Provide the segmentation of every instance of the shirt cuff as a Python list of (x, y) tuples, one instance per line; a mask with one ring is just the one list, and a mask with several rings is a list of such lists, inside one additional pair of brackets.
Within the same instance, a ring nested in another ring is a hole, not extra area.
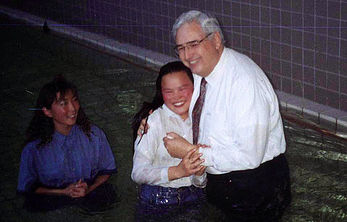
[(160, 183), (167, 183), (169, 180), (168, 175), (168, 171), (169, 167), (166, 167), (162, 169), (161, 172), (161, 180), (162, 182)]
[(191, 180), (193, 185), (197, 187), (204, 188), (206, 185), (207, 181), (206, 176), (207, 178), (207, 174), (205, 172), (203, 175), (199, 176), (195, 175), (191, 176)]
[(201, 159), (202, 159), (206, 160), (202, 163), (202, 165), (207, 167), (211, 167), (213, 166), (212, 157), (212, 148), (204, 148), (200, 147), (199, 149), (199, 153), (202, 153)]

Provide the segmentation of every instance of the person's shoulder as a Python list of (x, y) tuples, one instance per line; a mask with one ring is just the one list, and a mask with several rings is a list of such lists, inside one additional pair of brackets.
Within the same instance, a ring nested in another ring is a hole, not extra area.
[(163, 125), (162, 118), (163, 120), (163, 115), (165, 115), (165, 111), (161, 106), (154, 111), (153, 112), (153, 113), (148, 116), (147, 123), (149, 126), (148, 132), (152, 133), (156, 132), (161, 129), (162, 123)]
[(233, 64), (237, 70), (250, 71), (262, 71), (258, 65), (249, 57), (248, 56), (237, 51), (229, 48), (227, 48), (227, 54), (229, 58), (228, 61), (228, 63), (233, 63)]
[(99, 127), (93, 124), (91, 124), (90, 128), (91, 126), (91, 129), (92, 132), (97, 132), (102, 131)]
[(91, 124), (91, 135), (93, 135), (98, 136), (103, 135), (105, 134), (103, 130), (99, 127), (97, 125)]
[(160, 116), (163, 115), (163, 111), (164, 111), (162, 107), (157, 108), (154, 112), (153, 110), (153, 113), (148, 116), (148, 118), (147, 122), (150, 123), (155, 123), (159, 121), (160, 121)]
[(28, 154), (26, 153), (31, 153), (35, 151), (37, 149), (38, 149), (37, 145), (39, 144), (40, 140), (41, 139), (36, 139), (36, 140), (28, 142), (24, 147), (22, 152), (24, 155), (24, 153)]
[(246, 84), (251, 84), (251, 83), (256, 81), (257, 77), (257, 75), (262, 74), (263, 74), (263, 72), (257, 64), (250, 58), (248, 56), (236, 51), (232, 49), (228, 49), (229, 59), (233, 64), (234, 68), (233, 77), (235, 78), (234, 81), (238, 81), (248, 83)]
[(228, 57), (232, 57), (233, 60), (239, 63), (248, 63), (252, 64), (255, 62), (246, 55), (239, 52), (235, 50), (230, 48), (226, 48), (226, 53)]

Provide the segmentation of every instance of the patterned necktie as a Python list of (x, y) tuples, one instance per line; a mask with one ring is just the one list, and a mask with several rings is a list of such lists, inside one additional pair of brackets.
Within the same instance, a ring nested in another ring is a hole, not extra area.
[(193, 134), (193, 144), (197, 144), (198, 139), (199, 135), (199, 126), (201, 113), (205, 98), (206, 90), (206, 82), (205, 78), (202, 78), (201, 84), (200, 87), (200, 93), (198, 98), (194, 106), (192, 114)]

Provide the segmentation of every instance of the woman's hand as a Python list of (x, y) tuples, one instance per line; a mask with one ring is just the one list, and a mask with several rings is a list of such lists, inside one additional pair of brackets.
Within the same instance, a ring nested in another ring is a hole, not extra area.
[(201, 173), (201, 176), (205, 167), (201, 165), (204, 161), (204, 160), (200, 158), (202, 154), (198, 153), (198, 149), (194, 148), (196, 149), (191, 149), (184, 157), (181, 161), (178, 166), (170, 167), (169, 170), (169, 180), (172, 180), (180, 178), (189, 176), (197, 173)]
[(204, 174), (206, 167), (207, 166), (203, 166), (199, 171), (194, 174), (197, 176), (202, 176)]
[[(201, 167), (201, 170), (200, 170), (194, 174), (197, 176), (202, 176), (205, 171), (206, 167), (205, 165), (202, 169)], [(205, 144), (197, 144), (198, 148), (210, 148), (210, 146)]]
[(183, 177), (189, 176), (198, 173), (203, 168), (205, 167), (201, 165), (204, 161), (205, 160), (199, 158), (203, 155), (198, 152), (198, 149), (194, 148), (195, 149), (190, 150), (187, 154), (182, 160), (178, 166), (183, 174), (182, 178)]
[(77, 183), (70, 184), (70, 185), (65, 188), (63, 193), (67, 196), (71, 197), (72, 198), (78, 198), (86, 196), (88, 193), (88, 186), (86, 182), (82, 182), (81, 178)]

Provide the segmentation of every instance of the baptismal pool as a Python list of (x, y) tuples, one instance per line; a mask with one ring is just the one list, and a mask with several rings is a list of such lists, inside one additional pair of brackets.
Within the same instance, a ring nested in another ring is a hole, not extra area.
[[(40, 30), (26, 25), (18, 25), (18, 21), (12, 21), (5, 17), (0, 17), (2, 40), (1, 44), (2, 54), (0, 59), (1, 69), (0, 137), (1, 145), (0, 166), (1, 172), (0, 197), (1, 221), (133, 221), (137, 192), (136, 184), (131, 181), (130, 175), (132, 164), (132, 133), (130, 127), (131, 118), (145, 100), (150, 100), (154, 93), (156, 73), (132, 63), (126, 63), (122, 59), (92, 50), (72, 41), (55, 36), (51, 33), (44, 33)], [(86, 212), (76, 207), (70, 207), (46, 213), (31, 213), (22, 209), (23, 198), (16, 195), (17, 180), (20, 156), (24, 139), (25, 130), (33, 114), (29, 109), (34, 106), (38, 92), (41, 86), (52, 79), (56, 74), (62, 74), (78, 86), (81, 99), (81, 103), (92, 122), (102, 128), (107, 135), (117, 162), (118, 172), (116, 176), (111, 177), (110, 182), (117, 187), (119, 200), (112, 208), (102, 212)], [(346, 221), (347, 215), (347, 148), (346, 141), (334, 138), (330, 138), (310, 130), (299, 127), (292, 123), (285, 121), (285, 130), (288, 147), (286, 153), (291, 171), (292, 191), (293, 200), (282, 221)], [(219, 221), (219, 212), (209, 205), (207, 221)]]

